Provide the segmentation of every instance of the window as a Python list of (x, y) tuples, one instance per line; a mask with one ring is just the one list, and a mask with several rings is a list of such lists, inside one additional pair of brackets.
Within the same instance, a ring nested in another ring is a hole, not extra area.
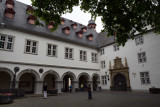
[(38, 46), (38, 42), (36, 41), (30, 40), (26, 40), (26, 46), (25, 53), (36, 54), (37, 54)]
[(92, 62), (97, 62), (97, 53), (92, 53)]
[(139, 63), (143, 63), (146, 62), (146, 56), (145, 52), (141, 52), (143, 53), (138, 53), (138, 61)]
[(48, 56), (52, 56), (56, 57), (57, 55), (57, 46), (52, 44), (48, 44), (48, 49), (47, 54)]
[(87, 55), (86, 51), (84, 51), (80, 50), (80, 60), (82, 61), (86, 61), (87, 59)]
[(106, 76), (102, 76), (102, 84), (105, 85), (107, 84), (107, 77)]
[(149, 72), (141, 72), (140, 74), (141, 82), (142, 86), (144, 84), (150, 84)]
[(73, 59), (73, 49), (71, 48), (65, 48), (65, 58), (69, 59)]
[(119, 49), (119, 45), (118, 44), (114, 44), (113, 47), (114, 51), (118, 51)]
[(6, 35), (0, 35), (0, 50), (7, 50), (12, 51), (13, 49), (13, 47), (14, 37)]
[(140, 37), (136, 37), (135, 40), (136, 45), (140, 45), (143, 44), (143, 36), (138, 36)]
[(105, 68), (105, 61), (101, 61), (101, 68)]
[(103, 55), (104, 53), (104, 48), (101, 48), (100, 50), (100, 54)]

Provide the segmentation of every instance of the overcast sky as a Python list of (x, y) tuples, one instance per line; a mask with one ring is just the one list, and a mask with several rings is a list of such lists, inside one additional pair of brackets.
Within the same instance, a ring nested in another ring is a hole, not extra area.
[[(78, 7), (74, 7), (73, 10), (73, 12), (72, 13), (68, 13), (61, 16), (68, 19), (69, 19), (82, 24), (85, 25), (87, 25), (89, 20), (91, 19), (91, 15), (89, 13), (85, 13), (80, 10), (80, 7), (76, 6)], [(96, 25), (97, 23), (96, 30), (98, 32), (100, 32), (102, 28), (101, 18), (100, 20), (99, 16), (96, 20)], [(26, 4), (31, 5), (31, 0), (16, 0), (22, 2)]]

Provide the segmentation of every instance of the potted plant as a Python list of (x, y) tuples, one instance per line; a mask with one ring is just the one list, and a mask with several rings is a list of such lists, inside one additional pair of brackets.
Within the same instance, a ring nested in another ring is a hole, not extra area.
[(12, 103), (13, 101), (13, 94), (11, 93), (0, 93), (0, 104), (5, 103)]

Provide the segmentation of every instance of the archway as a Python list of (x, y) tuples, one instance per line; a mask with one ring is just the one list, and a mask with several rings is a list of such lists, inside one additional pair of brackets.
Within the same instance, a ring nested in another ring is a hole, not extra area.
[(73, 81), (75, 81), (75, 77), (76, 78), (74, 74), (71, 72), (65, 72), (67, 73), (63, 74), (62, 78), (63, 82), (63, 88), (62, 86), (63, 90), (61, 91), (65, 92), (69, 92), (69, 87), (71, 84), (74, 89), (73, 85)]
[(79, 87), (80, 89), (82, 84), (83, 85), (83, 89), (82, 87), (81, 91), (85, 90), (84, 91), (88, 90), (87, 89), (87, 88), (90, 77), (87, 73), (81, 73), (79, 76), (79, 80), (78, 78), (79, 83)]
[(26, 93), (27, 94), (31, 94), (35, 92), (35, 84), (36, 78), (34, 74), (32, 73), (25, 73), (21, 75), (19, 81), (19, 86), (17, 87), (25, 89)]
[(48, 89), (48, 90), (53, 89), (56, 87), (55, 82), (55, 76), (51, 74), (48, 74), (44, 77), (43, 84), (46, 83), (47, 83)]
[(114, 78), (114, 86), (116, 91), (127, 91), (127, 84), (125, 76), (124, 76), (121, 74), (117, 74)]
[(0, 71), (0, 89), (9, 89), (10, 88), (11, 80), (11, 76), (6, 72), (4, 72)]
[(99, 77), (98, 75), (93, 75), (92, 82), (93, 80), (93, 90), (97, 91), (95, 90), (97, 89), (99, 82), (100, 84)]

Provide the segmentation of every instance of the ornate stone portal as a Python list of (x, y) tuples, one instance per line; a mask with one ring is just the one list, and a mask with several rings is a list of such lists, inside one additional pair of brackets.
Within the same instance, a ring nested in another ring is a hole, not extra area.
[(117, 57), (114, 59), (114, 64), (112, 69), (111, 64), (110, 60), (109, 63), (110, 81), (110, 90), (121, 91), (130, 91), (131, 89), (130, 85), (129, 72), (129, 68), (127, 63), (127, 59), (125, 57), (125, 67), (122, 63), (121, 58)]

